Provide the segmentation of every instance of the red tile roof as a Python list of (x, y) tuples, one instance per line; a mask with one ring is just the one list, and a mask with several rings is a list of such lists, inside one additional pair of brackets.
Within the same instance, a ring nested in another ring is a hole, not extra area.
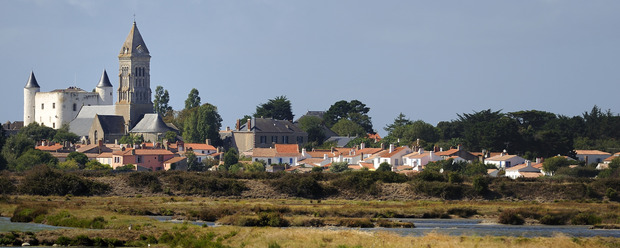
[(385, 150), (387, 151), (388, 151), (388, 152), (381, 155), (381, 157), (386, 158), (392, 157), (393, 156), (406, 149), (406, 147), (398, 147), (394, 148), (393, 152), (389, 153), (389, 150)]
[(214, 146), (206, 144), (198, 143), (185, 143), (184, 145), (186, 149), (199, 150), (217, 150)]
[(63, 145), (61, 144), (53, 144), (55, 145), (41, 146), (37, 146), (34, 148), (43, 151), (55, 151), (63, 149)]
[(611, 155), (610, 153), (604, 152), (597, 150), (575, 150), (576, 154), (579, 155)]

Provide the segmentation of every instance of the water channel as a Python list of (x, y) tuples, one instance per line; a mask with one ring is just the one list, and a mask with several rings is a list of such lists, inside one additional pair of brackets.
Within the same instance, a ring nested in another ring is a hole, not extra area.
[[(396, 233), (405, 236), (424, 236), (431, 232), (448, 235), (457, 236), (503, 236), (526, 237), (551, 237), (558, 234), (562, 234), (571, 237), (592, 237), (596, 236), (607, 237), (615, 237), (620, 238), (620, 230), (590, 229), (590, 226), (584, 226), (566, 225), (560, 226), (538, 225), (524, 225), (520, 226), (482, 223), (482, 220), (472, 219), (391, 219), (406, 222), (413, 222), (417, 228), (357, 228), (335, 227), (320, 227), (316, 229), (337, 230), (357, 230), (373, 232), (376, 231), (387, 231)], [(22, 223), (10, 222), (9, 217), (0, 217), (0, 232), (16, 231), (25, 232), (29, 231), (33, 232), (66, 228), (35, 223)], [(186, 223), (182, 220), (176, 220), (169, 216), (148, 216), (156, 220), (177, 223)], [(211, 227), (216, 226), (215, 222), (195, 221), (188, 221), (187, 223), (201, 226), (205, 225)]]
[(12, 231), (27, 232), (36, 232), (44, 230), (66, 229), (69, 227), (61, 227), (42, 224), (36, 223), (29, 223), (11, 222), (9, 217), (0, 217), (0, 232), (8, 232)]

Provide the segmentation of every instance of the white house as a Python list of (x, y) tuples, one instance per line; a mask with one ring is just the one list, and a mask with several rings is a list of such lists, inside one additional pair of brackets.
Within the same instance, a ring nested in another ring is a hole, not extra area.
[(425, 151), (421, 148), (419, 151), (403, 156), (402, 161), (403, 159), (403, 165), (410, 166), (412, 167), (412, 170), (417, 171), (421, 171), (425, 168), (423, 167), (430, 162), (439, 161), (439, 160), (443, 160), (443, 158), (437, 155), (432, 151)]
[(299, 146), (296, 144), (274, 144), (275, 148), (254, 148), (253, 150), (252, 161), (263, 161), (266, 165), (279, 164), (297, 165), (299, 160), (302, 159), (302, 155), (299, 151)]
[(392, 144), (391, 144), (388, 150), (385, 150), (370, 157), (364, 162), (368, 163), (372, 163), (375, 169), (379, 168), (380, 164), (385, 162), (389, 164), (394, 168), (399, 167), (397, 166), (403, 165), (402, 157), (407, 154), (411, 153), (412, 151), (408, 146), (396, 147)]
[(514, 179), (521, 177), (532, 178), (543, 176), (543, 174), (540, 169), (533, 167), (532, 163), (529, 161), (525, 161), (525, 163), (517, 165), (514, 166), (506, 169), (505, 172), (505, 176)]
[(494, 165), (499, 169), (505, 169), (519, 164), (523, 164), (525, 161), (525, 159), (516, 155), (507, 155), (503, 153), (502, 154), (492, 157), (485, 159), (485, 164), (490, 164)]
[(577, 157), (579, 161), (585, 161), (587, 165), (588, 164), (595, 163), (602, 163), (603, 161), (611, 156), (611, 154), (609, 153), (596, 150), (575, 150), (576, 156)]
[(217, 148), (216, 148), (210, 144), (209, 140), (205, 140), (207, 141), (204, 144), (200, 143), (184, 143), (180, 142), (177, 146), (178, 152), (180, 156), (184, 156), (185, 152), (189, 151), (193, 151), (197, 158), (198, 162), (201, 162), (217, 152)]

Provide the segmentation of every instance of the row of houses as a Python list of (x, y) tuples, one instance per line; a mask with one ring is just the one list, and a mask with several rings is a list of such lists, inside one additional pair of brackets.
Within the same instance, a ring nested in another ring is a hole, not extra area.
[(155, 171), (176, 169), (177, 170), (187, 170), (187, 165), (186, 152), (191, 151), (195, 154), (198, 162), (202, 162), (208, 159), (213, 159), (219, 161), (223, 153), (215, 147), (208, 140), (204, 143), (185, 143), (181, 141), (172, 144), (166, 143), (144, 143), (140, 145), (132, 146), (113, 144), (104, 144), (101, 140), (96, 144), (71, 146), (66, 144), (60, 144), (43, 142), (34, 148), (49, 152), (60, 161), (65, 161), (69, 153), (76, 151), (84, 154), (91, 160), (96, 160), (101, 163), (110, 165), (114, 169), (130, 164), (135, 166), (135, 170), (142, 171)]

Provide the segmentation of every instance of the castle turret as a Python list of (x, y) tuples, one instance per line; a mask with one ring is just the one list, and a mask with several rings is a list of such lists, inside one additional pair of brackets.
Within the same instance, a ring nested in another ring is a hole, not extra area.
[(35, 101), (36, 92), (40, 92), (40, 87), (35, 77), (33, 72), (31, 71), (28, 81), (24, 88), (24, 117), (23, 121), (25, 126), (36, 121), (35, 118), (35, 108), (36, 110)]
[(108, 77), (106, 70), (104, 69), (100, 80), (97, 86), (96, 87), (96, 91), (99, 95), (101, 102), (102, 105), (112, 105), (113, 103), (113, 87)]

